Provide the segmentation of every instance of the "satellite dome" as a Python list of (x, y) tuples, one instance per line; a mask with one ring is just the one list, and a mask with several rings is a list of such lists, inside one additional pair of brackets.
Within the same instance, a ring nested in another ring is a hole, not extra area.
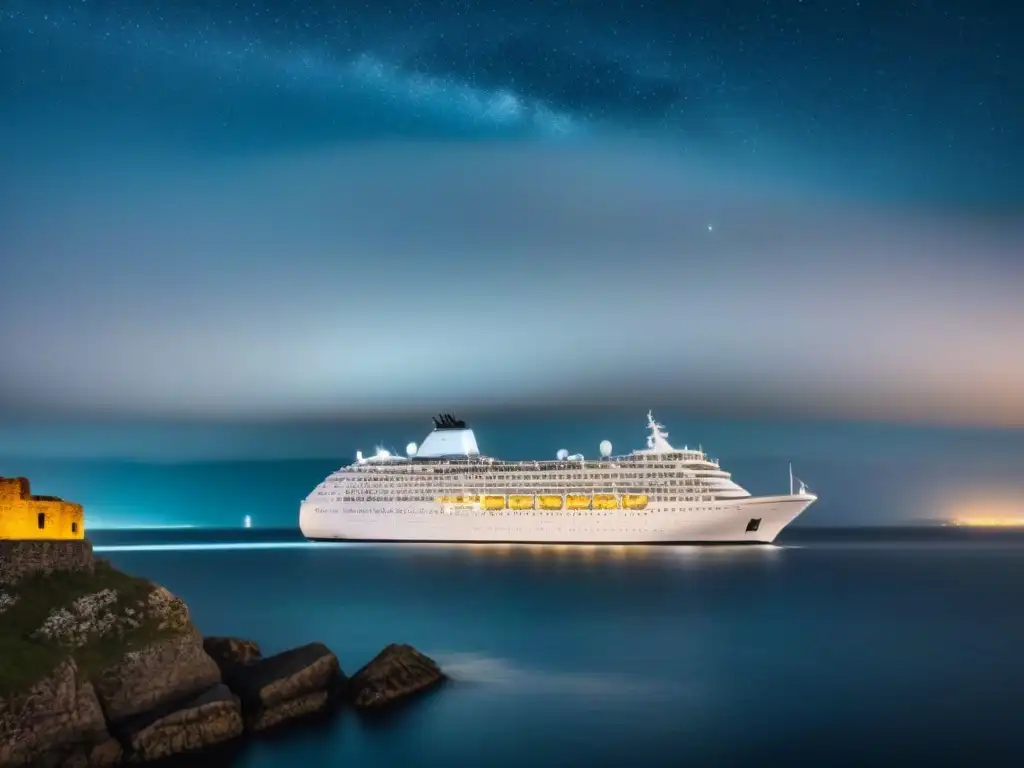
[(612, 444), (609, 440), (604, 440), (599, 444), (600, 453), (602, 457), (606, 458), (610, 456), (612, 451)]
[(563, 448), (564, 449), (559, 449), (556, 455), (558, 460), (565, 461), (569, 455), (567, 450)]
[(412, 456), (416, 454), (418, 446), (415, 442), (410, 442), (406, 448), (406, 452), (408, 456)]

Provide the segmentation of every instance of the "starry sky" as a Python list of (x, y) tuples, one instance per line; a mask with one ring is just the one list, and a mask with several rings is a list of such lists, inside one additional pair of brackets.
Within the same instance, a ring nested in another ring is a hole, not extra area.
[(599, 406), (997, 426), (1024, 427), (1024, 59), (1018, 39), (1024, 12), (1005, 0), (804, 0), (449, 2), (318, 2), (190, 0), (4, 0), (0, 10), (0, 415), (8, 423), (33, 419), (308, 420)]

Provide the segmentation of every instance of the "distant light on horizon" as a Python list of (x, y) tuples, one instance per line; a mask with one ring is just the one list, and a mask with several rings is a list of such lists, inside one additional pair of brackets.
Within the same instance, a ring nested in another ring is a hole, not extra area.
[(966, 527), (991, 527), (996, 528), (1017, 527), (1024, 528), (1024, 517), (979, 517), (977, 518), (967, 518), (955, 519), (952, 524), (955, 526)]
[[(1000, 493), (989, 489), (985, 491), (963, 492), (960, 497), (950, 501), (947, 507), (947, 525), (955, 527), (986, 528), (1024, 528), (1024, 494), (1020, 491), (1016, 492), (1006, 489)], [(981, 495), (987, 493), (987, 497)]]

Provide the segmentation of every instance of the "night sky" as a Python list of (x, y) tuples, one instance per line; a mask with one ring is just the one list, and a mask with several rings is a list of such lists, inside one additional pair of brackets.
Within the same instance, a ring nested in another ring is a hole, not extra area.
[(3, 418), (220, 419), (372, 417), (588, 404), (701, 408), (723, 413), (766, 413), (1007, 426), (1024, 426), (1024, 127), (1022, 10), (1008, 0), (700, 2), (316, 2), (192, 0), (5, 0), (0, 6), (0, 402)]

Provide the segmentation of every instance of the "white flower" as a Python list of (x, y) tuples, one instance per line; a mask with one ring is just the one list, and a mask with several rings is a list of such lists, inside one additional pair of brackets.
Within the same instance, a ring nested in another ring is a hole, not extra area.
[(117, 625), (118, 617), (115, 612), (118, 595), (115, 590), (107, 589), (100, 592), (84, 596), (74, 601), (69, 608), (59, 608), (52, 611), (34, 635), (54, 642), (73, 647), (81, 647), (93, 638), (107, 633)]
[(12, 607), (17, 601), (17, 597), (10, 595), (6, 592), (0, 591), (0, 614), (4, 613), (8, 609)]
[[(119, 594), (112, 588), (78, 598), (68, 607), (63, 607), (53, 610), (33, 636), (69, 647), (78, 648), (101, 636), (111, 634), (122, 635), (127, 632), (141, 627), (146, 619), (157, 622), (159, 630), (184, 628), (189, 621), (188, 611), (183, 601), (161, 587), (157, 587), (145, 599), (132, 606), (119, 606)], [(0, 613), (5, 605), (0, 601)]]

